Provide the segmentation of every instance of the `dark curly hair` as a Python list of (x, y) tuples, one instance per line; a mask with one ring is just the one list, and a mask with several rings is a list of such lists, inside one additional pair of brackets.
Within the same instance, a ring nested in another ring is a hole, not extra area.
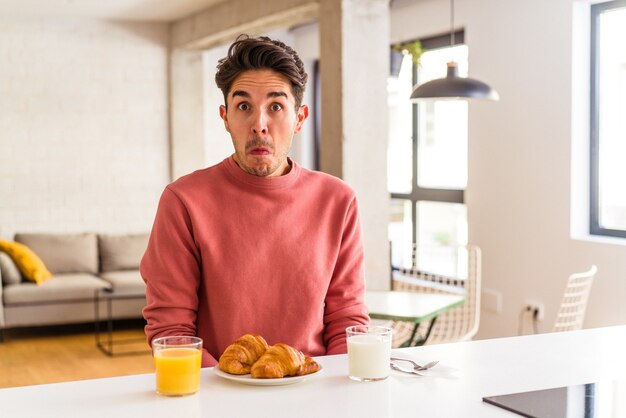
[(286, 76), (291, 84), (292, 92), (295, 98), (296, 111), (301, 105), (308, 77), (302, 61), (294, 50), (282, 42), (265, 37), (252, 38), (245, 34), (238, 36), (229, 49), (226, 57), (219, 60), (215, 80), (218, 87), (222, 90), (225, 106), (227, 102), (227, 97), (234, 81), (244, 71), (259, 69), (270, 69)]

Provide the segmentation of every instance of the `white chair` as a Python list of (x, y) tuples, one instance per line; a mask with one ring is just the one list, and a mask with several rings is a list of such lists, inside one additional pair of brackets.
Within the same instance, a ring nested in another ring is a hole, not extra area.
[[(413, 291), (431, 293), (460, 293), (465, 295), (465, 302), (461, 306), (449, 310), (438, 316), (427, 340), (426, 344), (444, 343), (471, 340), (478, 330), (480, 319), (481, 271), (481, 252), (479, 247), (470, 245), (466, 247), (457, 247), (452, 250), (461, 253), (463, 262), (467, 261), (466, 277), (453, 277), (421, 272), (417, 267), (420, 263), (414, 262), (412, 269), (400, 269), (392, 276), (392, 290)], [(407, 340), (415, 324), (403, 322), (395, 322), (391, 325), (394, 329), (394, 347), (398, 347), (402, 342)], [(423, 252), (421, 248), (416, 252), (422, 259), (436, 258), (441, 251), (450, 251), (451, 247), (434, 247)], [(420, 324), (418, 331), (423, 336), (431, 324), (427, 323)]]
[(589, 271), (582, 273), (576, 273), (571, 275), (568, 279), (564, 294), (556, 318), (553, 332), (568, 331), (581, 329), (583, 324), (588, 300), (591, 288), (597, 269), (596, 265), (592, 265)]

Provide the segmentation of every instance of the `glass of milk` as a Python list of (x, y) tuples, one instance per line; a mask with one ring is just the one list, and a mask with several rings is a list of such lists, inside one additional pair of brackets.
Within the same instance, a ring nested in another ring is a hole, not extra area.
[(365, 382), (383, 380), (389, 376), (390, 372), (390, 363), (392, 340), (392, 329), (387, 327), (359, 325), (346, 328), (349, 369), (349, 378), (355, 380)]

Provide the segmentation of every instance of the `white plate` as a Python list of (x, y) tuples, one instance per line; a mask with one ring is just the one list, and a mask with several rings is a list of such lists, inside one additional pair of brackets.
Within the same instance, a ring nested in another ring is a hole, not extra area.
[(311, 374), (300, 376), (294, 376), (282, 378), (267, 378), (269, 379), (252, 378), (250, 374), (242, 375), (235, 375), (226, 373), (220, 370), (218, 366), (214, 366), (215, 373), (222, 378), (244, 384), (260, 386), (270, 386), (287, 385), (301, 382), (311, 377), (314, 377), (320, 374), (323, 370), (320, 364), (320, 370)]

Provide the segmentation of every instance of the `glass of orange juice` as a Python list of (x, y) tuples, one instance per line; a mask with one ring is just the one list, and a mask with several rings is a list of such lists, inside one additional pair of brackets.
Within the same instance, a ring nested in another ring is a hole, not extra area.
[(156, 372), (156, 390), (158, 394), (168, 396), (180, 396), (189, 395), (195, 393), (199, 390), (200, 382), (202, 339), (197, 337), (187, 336), (168, 336), (154, 339), (152, 343), (153, 354)]

